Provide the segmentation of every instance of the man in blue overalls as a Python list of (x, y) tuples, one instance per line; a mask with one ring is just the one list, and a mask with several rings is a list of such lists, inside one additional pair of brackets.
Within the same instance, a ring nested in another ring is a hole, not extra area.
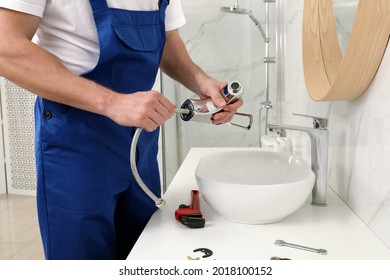
[[(38, 95), (35, 106), (37, 182), (37, 200), (39, 221), (46, 259), (125, 259), (150, 217), (156, 209), (154, 203), (138, 186), (130, 171), (129, 158), (130, 145), (136, 127), (143, 127), (149, 133), (142, 133), (138, 144), (137, 165), (140, 175), (156, 196), (160, 196), (160, 183), (157, 159), (158, 127), (173, 116), (175, 106), (157, 91), (152, 90), (159, 66), (164, 71), (203, 98), (211, 97), (218, 106), (225, 106), (224, 111), (213, 116), (213, 123), (224, 123), (230, 121), (236, 111), (242, 104), (242, 99), (226, 106), (218, 91), (226, 84), (210, 78), (190, 59), (172, 18), (170, 30), (166, 26), (167, 18), (176, 12), (176, 23), (182, 19), (179, 0), (112, 1), (100, 0), (55, 1), (41, 0), (0, 1), (0, 35), (2, 39), (0, 45), (0, 74)], [(30, 41), (37, 34), (36, 45)], [(166, 10), (169, 4), (171, 11)]]

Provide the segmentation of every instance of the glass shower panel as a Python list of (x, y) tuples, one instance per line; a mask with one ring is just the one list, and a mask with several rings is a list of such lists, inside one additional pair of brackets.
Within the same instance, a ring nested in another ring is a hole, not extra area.
[[(180, 29), (180, 33), (193, 60), (207, 73), (216, 79), (227, 82), (235, 80), (239, 81), (244, 87), (243, 99), (245, 104), (238, 111), (252, 114), (254, 118), (253, 126), (249, 131), (229, 125), (215, 125), (192, 122), (183, 122), (177, 114), (163, 126), (163, 159), (164, 179), (165, 187), (169, 184), (189, 150), (193, 147), (259, 147), (259, 113), (260, 103), (265, 100), (265, 71), (264, 56), (265, 46), (263, 37), (258, 28), (248, 15), (225, 13), (220, 11), (221, 7), (234, 5), (234, 0), (226, 0), (220, 1), (210, 0), (184, 1), (182, 2), (187, 24)], [(167, 75), (162, 75), (161, 79), (162, 87), (162, 93), (179, 107), (188, 98), (198, 98), (195, 94), (180, 84), (172, 80)], [(254, 16), (264, 25), (264, 2), (259, 0), (240, 0), (240, 7), (251, 10)], [(270, 84), (269, 88), (272, 103), (275, 95), (275, 64), (270, 64)], [(275, 29), (274, 18), (275, 9), (273, 5), (270, 11), (271, 22), (270, 27), (270, 37), (272, 37)], [(270, 56), (275, 56), (275, 44), (271, 39)], [(271, 109), (270, 114), (274, 114)]]

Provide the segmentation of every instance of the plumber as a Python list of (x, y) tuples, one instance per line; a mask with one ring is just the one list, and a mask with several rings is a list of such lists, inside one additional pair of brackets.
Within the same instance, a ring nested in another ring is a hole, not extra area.
[(219, 92), (226, 83), (212, 79), (191, 60), (177, 30), (185, 23), (180, 0), (22, 0), (14, 1), (0, 0), (0, 75), (37, 95), (35, 106), (35, 137), (37, 176), (37, 200), (39, 223), (46, 259), (125, 259), (150, 217), (156, 209), (155, 205), (136, 184), (129, 167), (129, 150), (135, 128), (141, 127), (145, 130), (138, 143), (138, 166), (140, 174), (147, 185), (159, 196), (161, 191), (156, 157), (159, 127), (173, 115), (175, 106), (157, 91), (151, 90), (159, 67), (167, 74), (203, 98), (212, 98), (216, 106), (225, 106), (223, 111), (213, 116), (213, 124), (228, 123), (242, 103), (241, 99), (227, 106)]

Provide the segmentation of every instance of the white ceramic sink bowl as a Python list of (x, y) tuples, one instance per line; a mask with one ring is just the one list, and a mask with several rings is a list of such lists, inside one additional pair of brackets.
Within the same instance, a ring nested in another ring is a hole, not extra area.
[(216, 152), (205, 155), (198, 164), (195, 174), (200, 193), (208, 204), (217, 212), (226, 219), (234, 222), (252, 224), (265, 224), (281, 221), (301, 207), (307, 199), (311, 192), (315, 181), (315, 176), (310, 167), (300, 156), (277, 152), (256, 150), (252, 151), (237, 151)]

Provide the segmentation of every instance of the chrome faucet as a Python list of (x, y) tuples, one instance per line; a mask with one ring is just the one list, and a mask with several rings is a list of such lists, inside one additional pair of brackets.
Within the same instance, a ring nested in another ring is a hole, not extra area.
[(311, 140), (311, 167), (316, 177), (312, 192), (312, 205), (321, 206), (326, 206), (327, 188), (327, 178), (328, 156), (328, 145), (329, 133), (327, 128), (328, 124), (328, 119), (299, 114), (293, 114), (295, 115), (313, 118), (313, 127), (305, 127), (289, 125), (279, 124), (268, 124), (267, 128), (271, 131), (284, 129), (289, 130), (301, 131), (306, 132), (309, 136)]

